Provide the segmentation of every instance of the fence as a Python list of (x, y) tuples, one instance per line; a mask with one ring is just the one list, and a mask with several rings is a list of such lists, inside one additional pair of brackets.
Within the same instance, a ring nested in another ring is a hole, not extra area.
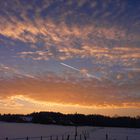
[(89, 138), (89, 132), (85, 131), (82, 131), (84, 132), (74, 135), (76, 134), (67, 133), (69, 134), (59, 135), (54, 135), (46, 136), (32, 137), (26, 136), (28, 137), (18, 138), (7, 138), (9, 137), (4, 138), (0, 138), (0, 140), (88, 140)]

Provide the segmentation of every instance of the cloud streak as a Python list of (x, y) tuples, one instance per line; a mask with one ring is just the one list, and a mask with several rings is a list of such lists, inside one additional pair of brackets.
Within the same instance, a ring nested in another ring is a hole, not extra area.
[(100, 81), (101, 81), (101, 79), (94, 75), (87, 73), (87, 71), (78, 69), (64, 63), (59, 63), (62, 65), (77, 71), (81, 73), (82, 75), (82, 73), (86, 75), (86, 76), (90, 78), (94, 78)]

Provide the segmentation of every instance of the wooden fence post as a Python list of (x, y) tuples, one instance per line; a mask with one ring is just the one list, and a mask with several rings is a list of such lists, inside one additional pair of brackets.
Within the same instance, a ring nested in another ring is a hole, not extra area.
[(69, 134), (67, 137), (67, 140), (69, 140), (70, 136)]
[(86, 134), (85, 136), (84, 134), (84, 139), (87, 140)]
[(73, 140), (76, 140), (77, 136), (78, 135), (75, 135), (75, 139)]
[(41, 140), (42, 140), (42, 136), (41, 135)]
[(6, 140), (8, 140), (8, 137), (6, 137)]
[(50, 136), (50, 140), (52, 140), (52, 136)]
[(126, 140), (128, 140), (128, 136), (127, 135)]
[(56, 136), (56, 140), (58, 140), (58, 136)]
[(106, 134), (106, 140), (108, 140), (108, 134)]
[(26, 140), (29, 140), (29, 137), (27, 136)]

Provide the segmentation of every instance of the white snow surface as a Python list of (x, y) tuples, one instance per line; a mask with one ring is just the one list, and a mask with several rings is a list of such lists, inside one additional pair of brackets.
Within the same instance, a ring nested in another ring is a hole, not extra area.
[[(16, 139), (19, 140), (25, 140), (25, 139), (28, 135), (29, 139), (30, 140), (40, 140), (40, 136), (45, 136), (58, 135), (60, 140), (62, 140), (61, 136), (70, 134), (70, 135), (74, 134), (75, 129), (76, 128), (72, 126), (68, 126), (50, 125), (46, 125), (27, 123), (14, 123), (0, 122), (0, 140), (4, 140), (7, 137), (12, 140), (12, 139), (17, 138), (25, 138), (23, 139)], [(92, 127), (84, 126), (82, 127), (78, 127), (78, 132), (79, 134), (83, 132), (81, 131), (85, 131), (89, 132), (89, 136), (90, 136), (88, 140), (106, 140), (106, 134), (108, 134), (108, 140), (140, 140), (140, 129), (130, 128), (124, 128), (98, 127)], [(39, 137), (39, 139), (31, 138), (29, 137)], [(50, 138), (44, 138), (44, 140), (50, 140)], [(55, 140), (56, 140), (56, 138), (52, 139)], [(77, 140), (80, 140), (78, 137)], [(69, 140), (73, 140), (75, 139), (71, 139)], [(83, 137), (82, 140), (84, 140)]]

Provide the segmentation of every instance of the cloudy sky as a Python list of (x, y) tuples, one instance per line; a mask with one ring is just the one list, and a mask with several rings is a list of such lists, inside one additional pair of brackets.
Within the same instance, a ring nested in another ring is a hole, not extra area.
[(57, 111), (65, 113), (76, 113), (74, 112), (89, 114), (89, 113), (111, 115), (129, 115), (133, 116), (140, 115), (140, 13), (140, 0), (47, 0), (0, 0), (0, 113), (29, 113), (35, 111)]

